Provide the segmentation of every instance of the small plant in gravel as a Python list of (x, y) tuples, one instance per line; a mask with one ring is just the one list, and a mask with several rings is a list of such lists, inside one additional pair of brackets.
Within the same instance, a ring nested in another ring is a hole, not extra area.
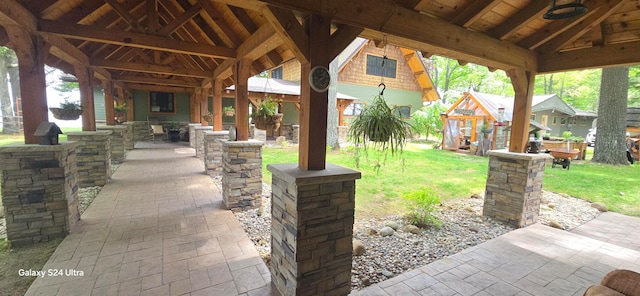
[(440, 204), (440, 199), (434, 191), (428, 188), (424, 188), (419, 190), (402, 195), (409, 205), (409, 211), (404, 216), (408, 223), (422, 228), (431, 227), (439, 227), (443, 223), (433, 214), (435, 210), (435, 206)]

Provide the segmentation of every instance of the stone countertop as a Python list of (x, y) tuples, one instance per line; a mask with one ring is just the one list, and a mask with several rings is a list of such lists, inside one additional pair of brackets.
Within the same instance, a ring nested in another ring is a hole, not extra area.
[(81, 143), (74, 141), (67, 141), (65, 142), (61, 142), (57, 145), (50, 145), (28, 144), (12, 144), (8, 145), (0, 146), (0, 152), (48, 152), (52, 151), (56, 152), (71, 149), (76, 149)]
[(320, 184), (334, 182), (355, 180), (361, 178), (361, 173), (357, 171), (353, 170), (333, 164), (327, 163), (325, 170), (303, 170), (299, 168), (297, 163), (287, 163), (283, 164), (271, 164), (267, 165), (267, 169), (273, 174), (286, 181), (291, 183), (295, 183), (298, 185)]

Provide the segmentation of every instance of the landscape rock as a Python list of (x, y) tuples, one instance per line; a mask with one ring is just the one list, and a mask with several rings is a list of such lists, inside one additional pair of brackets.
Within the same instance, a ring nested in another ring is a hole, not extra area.
[(379, 232), (381, 236), (389, 236), (393, 235), (395, 231), (394, 230), (393, 228), (386, 226), (379, 231)]
[(550, 220), (549, 222), (549, 226), (554, 227), (552, 228), (563, 229), (565, 228), (558, 222), (554, 220)]
[(399, 226), (398, 223), (397, 223), (393, 221), (389, 221), (385, 223), (385, 226), (388, 227), (392, 228), (394, 230), (398, 230)]
[(479, 194), (475, 194), (475, 193), (471, 195), (470, 198), (473, 199), (481, 199), (481, 196)]
[(607, 212), (608, 210), (607, 206), (605, 204), (598, 202), (593, 202), (595, 203), (591, 203), (591, 207), (595, 208), (596, 209), (601, 212)]
[(390, 278), (394, 276), (394, 273), (385, 269), (386, 270), (382, 270), (382, 275), (386, 276), (386, 277)]
[(408, 225), (403, 228), (403, 232), (416, 234), (420, 234), (420, 228), (414, 225)]
[(378, 231), (373, 228), (369, 227), (365, 231), (367, 235), (377, 235), (378, 233)]
[(363, 243), (356, 239), (353, 239), (353, 254), (357, 256), (361, 255), (365, 253), (366, 249)]
[(286, 137), (282, 136), (278, 136), (280, 137), (277, 137), (275, 143), (277, 144), (275, 145), (281, 146), (284, 141), (286, 141)]
[(473, 225), (469, 227), (469, 230), (473, 232), (478, 233), (479, 231), (479, 227), (477, 225)]
[(554, 205), (556, 204), (550, 203), (547, 205), (550, 209), (555, 209), (556, 206)]

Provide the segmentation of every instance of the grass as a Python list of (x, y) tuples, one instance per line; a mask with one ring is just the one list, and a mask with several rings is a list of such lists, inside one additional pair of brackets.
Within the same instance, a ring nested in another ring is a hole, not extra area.
[[(414, 192), (426, 187), (435, 191), (442, 201), (468, 197), (472, 194), (479, 194), (485, 191), (488, 158), (455, 153), (448, 151), (430, 149), (426, 144), (410, 143), (403, 154), (404, 164), (399, 159), (389, 159), (378, 174), (375, 168), (375, 155), (370, 155), (369, 161), (363, 161), (360, 168), (356, 168), (354, 160), (350, 153), (344, 151), (327, 153), (327, 162), (361, 171), (363, 177), (356, 182), (356, 217), (379, 217), (405, 211), (405, 204), (401, 197), (405, 193)], [(546, 167), (543, 188), (556, 193), (563, 193), (590, 201), (603, 202), (613, 211), (628, 215), (640, 216), (640, 187), (636, 186), (634, 180), (640, 180), (640, 165), (616, 166), (597, 164), (589, 162), (593, 152), (590, 148), (587, 152), (587, 161), (573, 161), (570, 170)], [(297, 148), (265, 148), (263, 150), (263, 179), (267, 182), (271, 182), (271, 174), (266, 169), (266, 164), (298, 162)]]
[[(0, 128), (0, 146), (7, 145), (24, 143), (24, 136), (21, 134), (1, 134), (2, 130)], [(63, 134), (59, 135), (59, 141), (62, 142), (67, 141), (67, 136), (64, 132), (71, 132), (82, 131), (82, 127), (64, 127), (66, 128), (62, 128), (63, 132)]]

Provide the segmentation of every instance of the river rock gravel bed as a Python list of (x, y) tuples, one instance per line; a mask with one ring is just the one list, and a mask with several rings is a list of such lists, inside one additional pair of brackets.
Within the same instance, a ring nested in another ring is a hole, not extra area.
[[(515, 229), (482, 216), (483, 196), (474, 194), (473, 197), (444, 202), (435, 214), (443, 224), (438, 228), (420, 229), (419, 234), (404, 232), (403, 229), (407, 224), (400, 215), (396, 215), (372, 219), (355, 219), (353, 238), (363, 243), (366, 249), (365, 253), (354, 257), (352, 271), (352, 289), (357, 290), (369, 285), (383, 281), (404, 272), (427, 264), (504, 234)], [(568, 196), (543, 191), (540, 219), (540, 223), (568, 230), (583, 224), (597, 217), (599, 211), (591, 207), (589, 202)], [(263, 183), (262, 208), (234, 213), (266, 263), (270, 264), (270, 215), (271, 199), (270, 185)], [(398, 229), (389, 236), (379, 235), (380, 229), (390, 225)], [(219, 178), (213, 180), (219, 185)]]

